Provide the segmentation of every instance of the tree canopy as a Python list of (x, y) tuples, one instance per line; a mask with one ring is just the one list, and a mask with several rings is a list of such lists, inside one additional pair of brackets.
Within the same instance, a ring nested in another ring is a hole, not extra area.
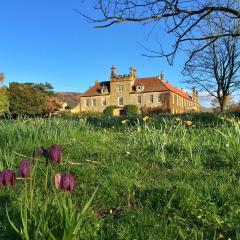
[(1, 86), (3, 87), (0, 87), (0, 116), (1, 116), (9, 112), (9, 100), (8, 91), (6, 87), (5, 86)]
[(12, 82), (9, 86), (10, 106), (10, 110), (11, 114), (16, 115), (27, 115), (32, 116), (39, 115), (43, 114), (45, 106), (46, 106), (48, 97), (52, 95), (53, 94), (51, 85), (47, 83), (43, 84), (26, 83), (22, 83)]

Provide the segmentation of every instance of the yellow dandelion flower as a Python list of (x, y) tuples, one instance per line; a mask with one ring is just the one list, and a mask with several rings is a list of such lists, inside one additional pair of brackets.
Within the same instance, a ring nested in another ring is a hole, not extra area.
[(147, 121), (149, 118), (150, 117), (146, 116), (143, 118), (143, 121)]
[(224, 239), (224, 235), (220, 233), (218, 237), (220, 239)]
[(179, 122), (182, 120), (180, 118), (176, 118), (176, 121)]
[(126, 123), (130, 120), (126, 119), (124, 120), (122, 120), (121, 123), (124, 124), (128, 124)]
[(192, 122), (190, 121), (186, 121), (184, 122), (187, 126), (191, 126), (192, 124)]

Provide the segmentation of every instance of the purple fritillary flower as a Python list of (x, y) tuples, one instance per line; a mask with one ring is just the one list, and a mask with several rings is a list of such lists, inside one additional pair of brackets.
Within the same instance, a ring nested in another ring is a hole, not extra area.
[(54, 163), (58, 163), (57, 164), (61, 163), (61, 150), (59, 145), (55, 144), (54, 144), (48, 148), (48, 159)]
[(3, 171), (2, 172), (2, 183), (4, 186), (7, 185), (15, 186), (16, 184), (16, 175), (14, 171), (7, 169)]
[(23, 178), (26, 178), (30, 176), (30, 161), (28, 160), (23, 160), (20, 165), (19, 168), (19, 176)]
[(36, 153), (39, 155), (45, 156), (43, 155), (45, 155), (47, 150), (43, 147), (38, 147), (40, 148), (37, 148)]
[(69, 192), (73, 190), (74, 184), (74, 179), (72, 175), (68, 173), (65, 173), (61, 175), (60, 184), (60, 189), (63, 191), (69, 191)]

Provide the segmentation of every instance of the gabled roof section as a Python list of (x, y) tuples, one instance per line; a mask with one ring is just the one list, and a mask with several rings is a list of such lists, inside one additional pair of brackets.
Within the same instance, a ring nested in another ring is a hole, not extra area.
[[(94, 85), (87, 90), (87, 91), (80, 95), (84, 97), (97, 96), (104, 95), (102, 94), (101, 94), (100, 90), (102, 87), (106, 87), (108, 89), (108, 95), (110, 92), (110, 82), (108, 81), (103, 82), (97, 81), (96, 81)], [(106, 95), (107, 95), (107, 94), (103, 94)]]
[(137, 78), (135, 79), (134, 86), (136, 86), (140, 84), (143, 84), (144, 86), (144, 90), (141, 92), (157, 92), (166, 91), (170, 91), (186, 99), (191, 100), (193, 99), (185, 92), (183, 92), (183, 91), (160, 79), (159, 76), (157, 76), (155, 77)]
[[(155, 92), (164, 91), (168, 91), (168, 88), (162, 84), (162, 81), (158, 78), (160, 77), (148, 77), (144, 78), (136, 78), (134, 82), (133, 86), (138, 86), (136, 85), (142, 84), (144, 86), (144, 90), (141, 92)], [(133, 92), (131, 93), (136, 93), (134, 92)]]
[(181, 90), (173, 86), (167, 82), (163, 81), (161, 82), (171, 91), (183, 97), (184, 98), (192, 101), (192, 98), (185, 92), (184, 92)]

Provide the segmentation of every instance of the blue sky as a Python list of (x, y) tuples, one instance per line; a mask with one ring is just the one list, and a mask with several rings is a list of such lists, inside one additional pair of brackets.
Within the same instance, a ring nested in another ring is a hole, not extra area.
[(0, 6), (1, 10), (0, 19), (1, 38), (0, 51), (0, 72), (4, 72), (5, 78), (5, 84), (15, 81), (20, 82), (47, 82), (51, 83), (56, 91), (67, 91), (82, 92), (85, 90), (97, 80), (109, 80), (111, 64), (115, 64), (117, 68), (117, 73), (122, 74), (128, 73), (128, 68), (132, 66), (137, 68), (137, 73), (138, 77), (150, 76), (155, 76), (159, 74), (163, 71), (167, 80), (174, 85), (190, 89), (192, 86), (186, 86), (182, 83), (181, 70), (184, 59), (183, 53), (179, 53), (176, 59), (173, 67), (168, 65), (165, 59), (143, 57), (141, 53), (146, 53), (141, 44), (153, 49), (157, 49), (156, 35), (158, 32), (158, 38), (165, 47), (169, 46), (171, 39), (157, 28), (151, 31), (153, 25), (147, 25), (143, 26), (139, 24), (129, 23), (120, 24), (109, 28), (100, 29), (96, 29), (77, 13), (73, 9), (78, 9), (93, 16), (97, 13), (90, 7), (93, 0), (84, 1), (79, 0), (1, 0)]

